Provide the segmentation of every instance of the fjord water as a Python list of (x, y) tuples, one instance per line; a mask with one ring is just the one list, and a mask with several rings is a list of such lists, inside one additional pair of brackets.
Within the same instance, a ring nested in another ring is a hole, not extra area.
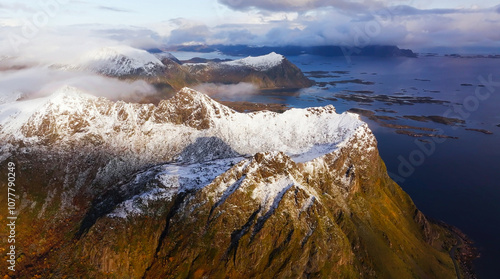
[[(338, 84), (325, 90), (312, 89), (303, 91), (301, 97), (332, 95), (343, 90), (359, 91), (363, 90), (374, 91), (372, 94), (426, 96), (450, 102), (443, 104), (388, 105), (380, 102), (361, 104), (355, 102), (338, 100), (329, 102), (336, 106), (339, 112), (355, 107), (371, 110), (384, 108), (398, 112), (380, 114), (395, 117), (406, 115), (445, 115), (449, 109), (454, 107), (464, 110), (462, 114), (452, 113), (448, 116), (466, 120), (466, 127), (449, 127), (441, 124), (399, 120), (392, 123), (443, 129), (446, 134), (460, 139), (448, 139), (441, 143), (435, 144), (435, 149), (428, 143), (429, 154), (415, 166), (413, 171), (402, 168), (403, 174), (399, 170), (404, 160), (410, 161), (411, 153), (420, 149), (415, 138), (396, 134), (393, 129), (385, 128), (372, 121), (368, 121), (378, 141), (380, 154), (386, 163), (388, 170), (397, 181), (411, 196), (419, 209), (429, 216), (460, 228), (475, 242), (481, 254), (475, 265), (479, 278), (495, 278), (499, 273), (500, 251), (500, 133), (500, 102), (500, 60), (483, 58), (424, 57), (418, 59), (406, 58), (377, 58), (353, 57), (350, 62), (344, 58), (303, 57), (290, 58), (304, 71), (348, 71), (348, 73), (330, 80), (359, 79), (376, 83), (372, 85), (353, 84)], [(488, 135), (474, 131), (468, 131), (464, 128), (473, 128), (489, 130), (494, 135)], [(480, 101), (475, 95), (476, 90), (489, 97)], [(489, 81), (490, 77), (496, 84), (481, 84), (484, 80)], [(302, 101), (306, 104), (311, 102), (310, 99)]]
[[(321, 75), (309, 73), (311, 79), (320, 82), (359, 80), (374, 84), (361, 84), (357, 82), (338, 83), (321, 87), (317, 86), (297, 91), (267, 91), (250, 96), (246, 95), (222, 96), (221, 99), (287, 104), (292, 107), (307, 107), (333, 104), (339, 113), (355, 107), (368, 110), (385, 109), (393, 112), (378, 112), (376, 114), (399, 118), (390, 123), (442, 129), (445, 134), (459, 139), (445, 139), (433, 147), (428, 145), (429, 152), (410, 171), (404, 168), (400, 171), (402, 161), (409, 161), (412, 153), (419, 148), (417, 138), (396, 134), (394, 129), (386, 128), (373, 121), (366, 119), (377, 139), (380, 153), (391, 175), (413, 199), (418, 208), (428, 216), (458, 227), (473, 240), (482, 256), (474, 263), (479, 278), (496, 278), (500, 271), (500, 190), (500, 127), (495, 126), (500, 124), (500, 59), (476, 58), (430, 57), (408, 58), (338, 57), (330, 58), (306, 55), (287, 58), (304, 72), (321, 71)], [(361, 103), (337, 98), (336, 94), (361, 94), (351, 91), (366, 91), (367, 96), (377, 95), (426, 97), (449, 102), (441, 104), (420, 103), (401, 105), (375, 101)], [(429, 122), (420, 122), (402, 119), (403, 115), (436, 115), (460, 118), (466, 121), (466, 126), (455, 127)], [(494, 135), (487, 135), (479, 132), (464, 130), (468, 128), (491, 130)], [(445, 114), (450, 109), (463, 109), (462, 115), (454, 113)], [(488, 98), (476, 99), (475, 94), (476, 90)], [(496, 84), (482, 84), (481, 80), (489, 81), (490, 77)], [(191, 53), (183, 53), (187, 58), (194, 57)], [(432, 141), (431, 137), (423, 139)]]

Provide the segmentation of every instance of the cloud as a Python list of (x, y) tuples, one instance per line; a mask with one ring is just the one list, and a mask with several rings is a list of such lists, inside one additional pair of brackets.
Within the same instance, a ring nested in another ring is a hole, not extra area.
[[(250, 44), (281, 45), (291, 44), (296, 45), (314, 45), (337, 44), (352, 46), (361, 46), (369, 44), (391, 44), (409, 48), (417, 48), (425, 45), (430, 46), (476, 45), (499, 46), (497, 31), (493, 31), (500, 21), (500, 6), (481, 8), (474, 6), (467, 8), (421, 8), (429, 5), (412, 6), (410, 1), (374, 0), (353, 1), (335, 0), (276, 0), (272, 1), (260, 0), (253, 1), (231, 0), (219, 0), (220, 3), (234, 10), (244, 11), (266, 15), (275, 15), (281, 12), (296, 12), (300, 15), (295, 18), (286, 18), (282, 20), (266, 20), (259, 25), (261, 29), (258, 35), (250, 24), (246, 27), (241, 24), (238, 30), (250, 30), (253, 35)], [(452, 7), (457, 5), (447, 5)]]
[[(497, 27), (500, 20), (500, 6), (487, 8), (435, 9), (420, 9), (409, 5), (385, 6), (389, 3), (401, 3), (406, 1), (384, 1), (363, 0), (364, 7), (357, 7), (361, 2), (349, 2), (353, 5), (344, 6), (342, 1), (300, 1), (296, 0), (256, 1), (234, 1), (224, 0), (232, 6), (247, 10), (249, 5), (267, 7), (267, 10), (252, 8), (247, 12), (230, 12), (228, 21), (203, 22), (198, 19), (175, 18), (143, 27), (120, 25), (108, 25), (92, 24), (42, 28), (27, 36), (23, 35), (29, 26), (18, 25), (14, 19), (0, 19), (0, 56), (18, 56), (19, 63), (29, 65), (66, 63), (90, 50), (104, 46), (125, 45), (143, 49), (160, 48), (165, 45), (192, 44), (241, 44), (274, 46), (279, 45), (337, 45), (360, 46), (368, 44), (390, 44), (408, 48), (417, 48), (421, 46), (474, 45), (499, 46)], [(278, 10), (279, 7), (299, 11), (272, 11), (271, 8)], [(13, 44), (17, 51), (13, 51)]]
[(92, 26), (86, 25), (42, 30), (24, 44), (19, 44), (17, 52), (13, 52), (8, 40), (10, 34), (22, 34), (19, 27), (5, 27), (0, 29), (0, 94), (5, 95), (14, 92), (22, 92), (24, 96), (33, 97), (44, 96), (52, 93), (63, 86), (70, 85), (99, 96), (105, 97), (114, 100), (125, 99), (129, 101), (138, 101), (149, 95), (157, 93), (153, 86), (142, 80), (130, 82), (86, 72), (57, 70), (59, 65), (71, 65), (80, 57), (93, 50), (108, 46), (113, 46), (126, 44), (144, 47), (159, 44), (152, 38), (155, 32), (142, 28), (111, 28), (103, 26)]
[(475, 14), (484, 13), (488, 13), (492, 11), (492, 9), (479, 9), (475, 8), (467, 9), (461, 8), (463, 9), (420, 9), (407, 5), (399, 5), (393, 6), (387, 8), (391, 13), (392, 15), (397, 16), (402, 16), (425, 15), (436, 15), (459, 14), (466, 14), (477, 13)]
[(206, 83), (197, 86), (193, 88), (198, 91), (206, 94), (210, 96), (225, 97), (237, 97), (235, 96), (242, 97), (248, 96), (259, 93), (259, 90), (254, 84), (242, 82), (237, 84), (222, 84)]
[(0, 3), (0, 10), (3, 10), (9, 13), (26, 12), (32, 13), (37, 11), (37, 9), (36, 9), (32, 6), (21, 3), (10, 3), (8, 4), (4, 3)]
[(247, 10), (251, 8), (255, 8), (270, 11), (300, 11), (302, 12), (324, 7), (334, 7), (338, 9), (349, 11), (363, 11), (375, 5), (379, 5), (380, 2), (371, 0), (360, 2), (356, 1), (334, 0), (276, 0), (272, 1), (264, 0), (247, 1), (239, 0), (220, 0), (218, 2), (236, 10)]
[(199, 43), (201, 44), (206, 43), (207, 39), (211, 37), (212, 34), (208, 26), (204, 25), (196, 25), (192, 26), (183, 27), (176, 29), (172, 30), (168, 39), (168, 43), (172, 45), (187, 43)]
[(99, 6), (96, 8), (103, 10), (114, 12), (128, 13), (132, 13), (133, 11), (122, 9), (114, 7), (106, 6)]
[(160, 47), (164, 42), (165, 38), (161, 36), (156, 32), (150, 29), (138, 27), (101, 27), (103, 26), (92, 29), (91, 35), (100, 38), (104, 38), (137, 48), (145, 49), (154, 48)]
[(19, 70), (2, 71), (0, 78), (0, 95), (6, 96), (18, 91), (26, 98), (36, 98), (50, 95), (58, 89), (67, 85), (81, 89), (93, 95), (107, 98), (113, 100), (139, 101), (145, 97), (156, 93), (155, 88), (142, 80), (131, 82), (123, 81), (90, 73), (65, 71), (43, 67), (35, 67)]
[(75, 25), (71, 26), (45, 29), (40, 29), (29, 36), (24, 35), (23, 27), (16, 26), (12, 27), (6, 26), (0, 28), (0, 56), (15, 56), (21, 64), (66, 64), (71, 62), (77, 57), (82, 55), (91, 50), (107, 46), (126, 45), (143, 49), (157, 48), (164, 44), (166, 39), (150, 29), (139, 27), (116, 26), (102, 25)]
[(222, 44), (230, 42), (230, 44), (245, 44), (249, 42), (250, 41), (254, 41), (259, 37), (247, 29), (230, 29), (228, 30), (223, 30), (218, 32), (214, 34), (213, 39), (211, 43), (222, 43)]

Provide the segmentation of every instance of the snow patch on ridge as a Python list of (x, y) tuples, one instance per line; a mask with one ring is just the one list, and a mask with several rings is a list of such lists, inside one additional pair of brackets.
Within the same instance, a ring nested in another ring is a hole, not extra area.
[[(117, 206), (115, 210), (107, 215), (110, 217), (125, 218), (132, 215), (137, 215), (144, 214), (144, 209), (146, 209), (151, 202), (158, 201), (169, 201), (178, 193), (197, 190), (203, 188), (209, 184), (217, 177), (224, 173), (234, 165), (239, 163), (244, 158), (232, 158), (230, 159), (224, 159), (203, 163), (189, 165), (173, 164), (166, 164), (162, 166), (160, 172), (155, 175), (155, 180), (159, 183), (156, 187), (133, 197)], [(136, 179), (142, 179), (139, 175)], [(139, 181), (134, 182), (139, 184)]]
[(221, 64), (232, 66), (243, 66), (250, 67), (254, 69), (259, 71), (263, 71), (268, 70), (282, 63), (282, 61), (286, 58), (282, 55), (278, 54), (274, 52), (272, 52), (266, 55), (254, 57), (250, 56), (249, 57), (233, 61), (223, 62)]
[(274, 52), (269, 53), (269, 54), (261, 56), (249, 56), (245, 58), (231, 61), (212, 63), (214, 62), (206, 63), (186, 63), (182, 65), (191, 66), (202, 65), (209, 66), (213, 65), (215, 67), (244, 67), (251, 68), (258, 71), (266, 71), (281, 64), (285, 58), (283, 55), (278, 54)]
[(271, 182), (267, 183), (259, 183), (256, 187), (252, 192), (252, 199), (260, 201), (262, 206), (265, 211), (270, 211), (276, 209), (279, 203), (288, 189), (294, 185), (295, 185), (295, 181), (290, 177), (280, 177), (275, 180)]

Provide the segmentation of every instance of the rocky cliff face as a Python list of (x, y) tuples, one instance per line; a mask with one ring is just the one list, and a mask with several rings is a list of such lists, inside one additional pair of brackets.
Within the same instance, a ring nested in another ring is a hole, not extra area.
[[(411, 200), (388, 176), (378, 153), (375, 139), (369, 128), (352, 113), (337, 114), (333, 107), (294, 109), (281, 114), (268, 112), (238, 113), (187, 87), (157, 106), (132, 104), (96, 98), (71, 88), (66, 88), (45, 99), (0, 104), (1, 165), (11, 161), (16, 162), (20, 208), (18, 227), (19, 259), (17, 277), (66, 278), (248, 278), (291, 277), (340, 278), (453, 278), (456, 273), (448, 251), (456, 242), (451, 231), (429, 221), (416, 209)], [(5, 176), (2, 172), (1, 188), (6, 189)], [(1, 230), (0, 237), (4, 240), (6, 231)], [(6, 204), (5, 197), (0, 197), (0, 204)], [(1, 212), (0, 221), (7, 217)]]

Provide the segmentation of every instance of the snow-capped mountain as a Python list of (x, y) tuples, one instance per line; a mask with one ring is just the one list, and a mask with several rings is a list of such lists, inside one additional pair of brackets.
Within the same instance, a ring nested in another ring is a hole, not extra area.
[[(175, 158), (182, 161), (195, 161), (217, 159), (202, 152), (208, 145), (216, 149), (232, 150), (231, 154), (250, 156), (258, 152), (275, 151), (282, 151), (299, 161), (308, 160), (331, 152), (358, 132), (369, 135), (367, 126), (359, 120), (358, 115), (348, 113), (336, 114), (333, 106), (305, 109), (292, 109), (282, 114), (272, 112), (238, 113), (218, 103), (201, 93), (185, 87), (172, 98), (161, 102), (158, 106), (115, 102), (93, 96), (72, 87), (64, 87), (50, 96), (39, 99), (8, 103), (0, 106), (0, 132), (3, 139), (35, 143), (50, 141), (53, 146), (64, 146), (79, 142), (89, 143), (110, 149), (120, 149), (135, 150), (142, 156), (164, 160)], [(219, 157), (224, 157), (228, 154), (214, 152)]]
[[(266, 55), (253, 57), (254, 56), (249, 56), (245, 58), (231, 61), (227, 61), (216, 63), (212, 63), (212, 66), (225, 67), (229, 66), (236, 67), (242, 67), (251, 68), (258, 71), (266, 71), (271, 69), (283, 63), (285, 56), (272, 52)], [(210, 63), (187, 63), (186, 66), (203, 65), (207, 65)]]
[(266, 55), (254, 57), (250, 56), (239, 60), (220, 62), (196, 63), (186, 63), (182, 65), (186, 69), (199, 80), (203, 82), (220, 83), (229, 83), (249, 82), (261, 88), (303, 88), (311, 86), (313, 82), (304, 76), (301, 70), (283, 56), (273, 52)]
[[(184, 87), (193, 87), (202, 83), (230, 83), (237, 84), (242, 82), (251, 83), (256, 86), (265, 89), (290, 88), (302, 88), (311, 86), (313, 82), (304, 76), (300, 70), (283, 56), (275, 53), (257, 57), (249, 57), (237, 60), (218, 63), (183, 63), (170, 53), (165, 52), (152, 54), (146, 51), (126, 46), (114, 46), (100, 48), (89, 52), (78, 58), (73, 63), (66, 65), (52, 65), (53, 68), (72, 71), (88, 71), (111, 77), (129, 80), (143, 79), (158, 89), (157, 94), (151, 94), (143, 101), (157, 103), (166, 97), (173, 94)], [(124, 96), (123, 100), (131, 101)]]
[[(16, 165), (16, 189), (19, 193), (19, 214), (24, 218), (16, 227), (21, 233), (16, 237), (19, 251), (30, 251), (18, 263), (16, 277), (23, 278), (35, 274), (45, 278), (60, 278), (69, 273), (78, 278), (172, 278), (176, 277), (211, 278), (358, 278), (452, 278), (456, 271), (447, 250), (458, 241), (445, 227), (428, 221), (402, 189), (389, 178), (376, 146), (376, 140), (366, 124), (352, 113), (337, 114), (332, 106), (303, 109), (292, 109), (281, 114), (265, 111), (245, 114), (236, 112), (195, 90), (184, 88), (172, 98), (161, 102), (158, 106), (111, 101), (93, 96), (72, 87), (64, 87), (46, 98), (12, 101), (0, 105), (0, 162), (13, 161)], [(0, 186), (6, 188), (6, 177), (1, 177)]]
[(69, 69), (81, 69), (88, 70), (105, 75), (118, 77), (134, 75), (145, 76), (152, 76), (160, 74), (165, 65), (154, 55), (146, 51), (126, 46), (114, 46), (112, 47), (104, 47), (90, 52), (81, 57), (75, 65), (68, 66)]

